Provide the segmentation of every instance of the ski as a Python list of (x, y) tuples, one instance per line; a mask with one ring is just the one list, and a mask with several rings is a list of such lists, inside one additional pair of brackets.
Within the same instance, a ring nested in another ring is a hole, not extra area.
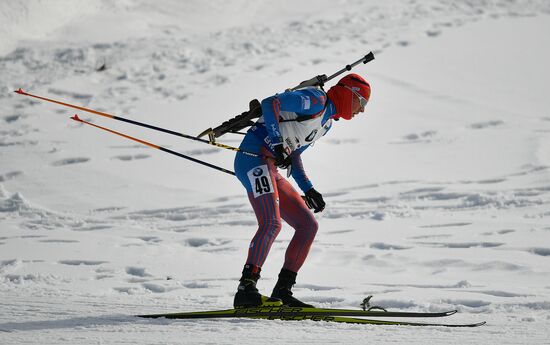
[(415, 312), (369, 311), (349, 309), (313, 308), (307, 308), (280, 306), (264, 306), (262, 307), (244, 308), (220, 310), (189, 312), (169, 313), (138, 315), (139, 317), (150, 318), (189, 319), (226, 318), (253, 317), (268, 318), (273, 317), (277, 318), (292, 317), (353, 316), (372, 317), (421, 317), (425, 318), (434, 317), (446, 317), (454, 314), (458, 311), (453, 310), (442, 312)]
[(445, 327), (456, 327), (454, 328), (463, 327), (478, 327), (486, 324), (485, 321), (477, 323), (461, 324), (431, 323), (387, 320), (378, 320), (358, 318), (339, 316), (331, 316), (329, 315), (317, 316), (305, 315), (307, 316), (295, 317), (255, 317), (258, 319), (277, 320), (277, 319), (285, 321), (299, 321), (304, 320), (321, 321), (341, 323), (352, 324), (375, 325), (380, 325), (413, 326), (422, 326)]
[(368, 311), (348, 309), (304, 308), (283, 307), (262, 307), (194, 312), (172, 313), (137, 315), (138, 317), (147, 318), (190, 319), (244, 318), (272, 320), (295, 321), (309, 320), (351, 324), (391, 325), (406, 326), (429, 326), (452, 327), (477, 327), (485, 324), (485, 322), (462, 324), (431, 323), (389, 320), (381, 320), (365, 319), (351, 316), (376, 317), (384, 317), (388, 318), (401, 317), (419, 317), (424, 318), (449, 316), (454, 314), (458, 311), (454, 310), (443, 312), (398, 312)]

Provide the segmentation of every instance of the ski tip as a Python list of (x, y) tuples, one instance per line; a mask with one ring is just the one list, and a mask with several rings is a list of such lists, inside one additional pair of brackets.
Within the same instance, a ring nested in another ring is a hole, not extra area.
[(482, 321), (482, 322), (467, 324), (450, 325), (452, 326), (450, 327), (470, 327), (472, 328), (482, 326), (486, 324), (486, 321)]
[(26, 94), (23, 90), (22, 88), (18, 88), (20, 89), (13, 91), (16, 93), (24, 95)]
[(452, 310), (450, 311), (449, 311), (445, 313), (447, 317), (448, 316), (458, 313), (457, 312), (459, 311), (457, 310)]
[(158, 318), (162, 317), (162, 316), (154, 314), (147, 315), (147, 314), (145, 315), (135, 315), (135, 317), (144, 318)]

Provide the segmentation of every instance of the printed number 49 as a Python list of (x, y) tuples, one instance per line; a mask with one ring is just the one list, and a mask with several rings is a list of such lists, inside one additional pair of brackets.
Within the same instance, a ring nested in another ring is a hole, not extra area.
[(260, 194), (267, 193), (271, 191), (270, 184), (268, 178), (265, 176), (260, 176), (262, 177), (256, 179), (255, 182), (255, 187), (256, 193)]

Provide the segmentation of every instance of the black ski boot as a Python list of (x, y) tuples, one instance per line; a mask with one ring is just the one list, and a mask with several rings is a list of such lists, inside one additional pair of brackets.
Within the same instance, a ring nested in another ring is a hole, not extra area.
[(314, 306), (302, 302), (294, 297), (291, 290), (293, 285), (296, 283), (296, 279), (297, 273), (291, 271), (283, 268), (278, 276), (279, 278), (276, 284), (272, 293), (271, 297), (281, 299), (285, 306), (295, 307), (299, 307), (314, 308)]
[(261, 268), (248, 264), (244, 266), (238, 290), (234, 298), (234, 308), (242, 308), (262, 306), (282, 306), (282, 303), (280, 299), (268, 297), (261, 295), (256, 287), (256, 283), (260, 277), (260, 272)]

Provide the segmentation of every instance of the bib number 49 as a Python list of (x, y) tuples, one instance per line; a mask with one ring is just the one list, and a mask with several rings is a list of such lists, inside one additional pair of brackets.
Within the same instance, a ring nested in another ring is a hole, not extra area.
[(269, 193), (273, 193), (274, 191), (271, 178), (269, 174), (269, 170), (267, 165), (264, 165), (253, 168), (247, 174), (251, 185), (253, 189), (253, 193), (255, 198)]
[(256, 193), (261, 195), (262, 194), (271, 192), (271, 185), (270, 180), (265, 176), (263, 176), (259, 178), (256, 178), (255, 183), (255, 191)]

